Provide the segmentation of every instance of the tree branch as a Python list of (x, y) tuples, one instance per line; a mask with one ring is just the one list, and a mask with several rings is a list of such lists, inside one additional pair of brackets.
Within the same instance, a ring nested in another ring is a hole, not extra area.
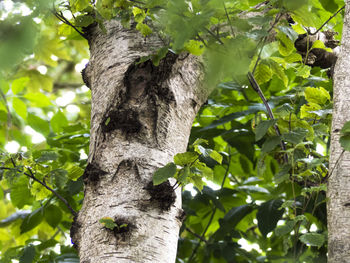
[[(251, 72), (248, 72), (248, 79), (252, 87), (258, 94), (266, 108), (269, 116), (271, 120), (275, 120), (275, 118), (272, 111), (270, 106), (267, 101), (265, 97), (256, 80)], [(280, 130), (276, 124), (273, 125), (273, 126), (277, 135), (277, 136), (281, 136)], [(281, 145), (281, 149), (284, 151), (286, 150), (285, 143), (283, 140), (281, 140), (280, 145)], [(284, 162), (287, 163), (288, 163), (288, 157), (287, 153), (284, 153)]]
[(345, 8), (345, 5), (343, 6), (337, 11), (327, 20), (321, 25), (319, 29), (318, 29), (313, 33), (308, 33), (311, 35), (316, 35), (328, 22), (332, 19), (341, 11)]

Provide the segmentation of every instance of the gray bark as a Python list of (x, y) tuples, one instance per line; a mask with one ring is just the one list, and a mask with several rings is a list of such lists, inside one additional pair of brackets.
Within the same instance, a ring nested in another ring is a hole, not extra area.
[(350, 171), (350, 152), (344, 152), (339, 142), (340, 131), (345, 122), (350, 120), (350, 37), (350, 19), (349, 0), (346, 3), (345, 17), (340, 54), (335, 67), (334, 84), (334, 104), (332, 126), (331, 144), (330, 165), (329, 164), (330, 177), (328, 183), (328, 196), (329, 200), (327, 205), (328, 219), (328, 262), (332, 263), (337, 262), (350, 262)]
[[(85, 194), (82, 208), (74, 222), (71, 231), (72, 239), (78, 249), (82, 263), (93, 262), (150, 262), (155, 263), (175, 262), (179, 229), (183, 215), (180, 190), (173, 191), (174, 180), (154, 189), (151, 183), (154, 170), (172, 161), (174, 154), (186, 151), (191, 127), (194, 117), (207, 96), (207, 91), (199, 86), (202, 76), (202, 66), (194, 56), (177, 56), (169, 53), (156, 68), (150, 61), (139, 64), (135, 63), (140, 57), (148, 56), (163, 44), (157, 37), (143, 38), (138, 31), (125, 29), (115, 19), (105, 23), (107, 34), (103, 34), (96, 26), (89, 30), (89, 41), (91, 57), (83, 77), (90, 84), (92, 92), (91, 137), (88, 164), (84, 174)], [(105, 217), (111, 217), (118, 225), (127, 224), (123, 228), (111, 230), (105, 228), (98, 221)]]

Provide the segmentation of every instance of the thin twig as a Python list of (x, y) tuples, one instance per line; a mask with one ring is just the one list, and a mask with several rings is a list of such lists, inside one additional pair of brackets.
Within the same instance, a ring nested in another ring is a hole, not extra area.
[(342, 157), (343, 153), (344, 155), (345, 150), (343, 149), (341, 153), (337, 159), (335, 165), (333, 166), (331, 171), (323, 178), (321, 182), (323, 183), (324, 182), (328, 180), (333, 173), (335, 169), (338, 165), (339, 162)]
[(70, 26), (77, 32), (85, 39), (88, 39), (86, 35), (82, 32), (75, 26), (71, 23), (63, 16), (62, 12), (59, 13), (55, 11), (53, 12), (56, 17), (57, 18), (62, 22), (68, 25), (69, 26)]
[[(263, 93), (253, 75), (251, 72), (248, 72), (248, 79), (252, 87), (258, 94), (266, 108), (269, 116), (271, 120), (275, 120), (275, 118), (270, 106), (267, 101)], [(273, 126), (277, 135), (277, 136), (281, 136), (280, 130), (276, 124), (273, 125)], [(282, 151), (286, 151), (285, 143), (282, 139), (280, 143)], [(287, 163), (288, 163), (288, 157), (287, 153), (284, 153), (284, 162)]]
[(233, 28), (232, 23), (229, 17), (226, 7), (225, 3), (223, 3), (224, 8), (227, 19), (229, 23), (232, 35), (232, 37), (235, 37), (235, 34)]
[(190, 228), (186, 227), (185, 230), (192, 234), (194, 236), (201, 240), (203, 242), (207, 243), (208, 241), (201, 236), (202, 235), (199, 235), (191, 230)]
[(24, 172), (25, 175), (37, 182), (53, 193), (53, 194), (63, 202), (71, 212), (74, 215), (72, 216), (76, 216), (77, 214), (77, 213), (69, 204), (67, 200), (63, 198), (63, 197), (50, 187), (48, 185), (36, 178), (32, 171), (28, 166), (27, 168), (30, 174)]
[(15, 170), (23, 174), (37, 182), (42, 185), (51, 192), (64, 203), (74, 216), (78, 215), (77, 214), (77, 213), (69, 204), (67, 200), (63, 198), (63, 197), (50, 187), (43, 182), (36, 178), (34, 174), (30, 168), (28, 166), (27, 168), (29, 172), (30, 173), (27, 173), (17, 168), (16, 164), (13, 159), (12, 157), (11, 160), (11, 161), (14, 167), (15, 168), (1, 167), (0, 166), (0, 171), (1, 169), (6, 170)]
[(310, 33), (310, 35), (314, 35), (318, 33), (328, 22), (332, 19), (341, 11), (345, 8), (345, 5), (343, 6), (337, 11), (327, 20), (320, 26), (320, 28), (313, 33)]
[(221, 39), (210, 30), (206, 28), (206, 31), (216, 39), (220, 44), (224, 45), (224, 44)]

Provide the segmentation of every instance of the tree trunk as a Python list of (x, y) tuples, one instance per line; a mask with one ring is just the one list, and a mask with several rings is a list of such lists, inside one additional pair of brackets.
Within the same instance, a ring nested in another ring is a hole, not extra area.
[(346, 3), (345, 19), (343, 29), (341, 51), (335, 68), (334, 83), (334, 101), (332, 127), (330, 163), (329, 167), (330, 175), (328, 183), (328, 197), (329, 199), (327, 207), (328, 211), (328, 263), (350, 262), (350, 172), (350, 152), (344, 152), (339, 142), (340, 135), (340, 130), (346, 121), (350, 121), (350, 111), (349, 109), (350, 101), (350, 27), (349, 0)]
[[(173, 190), (174, 181), (164, 183), (157, 187), (153, 187), (152, 178), (154, 171), (171, 161), (176, 153), (186, 151), (189, 135), (194, 117), (207, 96), (207, 92), (199, 86), (202, 75), (201, 65), (195, 57), (191, 56), (180, 57), (169, 52), (157, 68), (149, 61), (137, 63), (140, 58), (154, 53), (162, 44), (158, 37), (144, 38), (136, 30), (123, 28), (115, 19), (105, 23), (107, 35), (96, 26), (88, 30), (91, 59), (83, 73), (84, 81), (91, 87), (92, 95), (91, 126), (91, 137), (88, 164), (84, 174), (85, 194), (83, 205), (73, 224), (71, 231), (72, 240), (79, 251), (81, 263), (94, 262), (153, 262), (175, 262), (179, 230), (183, 217), (181, 206), (181, 189)], [(119, 226), (112, 230), (105, 227), (98, 221), (105, 217), (109, 217)]]

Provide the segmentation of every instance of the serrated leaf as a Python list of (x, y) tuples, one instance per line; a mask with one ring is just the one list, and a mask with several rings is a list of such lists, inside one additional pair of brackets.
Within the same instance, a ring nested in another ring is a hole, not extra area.
[(312, 112), (320, 110), (322, 107), (318, 104), (310, 102), (307, 104), (305, 104), (301, 106), (300, 111), (300, 117), (301, 119), (306, 118), (311, 118), (313, 119), (317, 117), (317, 114), (313, 113)]
[(54, 161), (58, 159), (59, 155), (56, 152), (52, 151), (42, 151), (40, 157), (35, 161), (39, 162)]
[(31, 245), (29, 245), (24, 248), (23, 253), (20, 258), (19, 261), (19, 263), (30, 263), (34, 262), (34, 260), (36, 253), (35, 247)]
[(24, 205), (29, 204), (33, 201), (33, 198), (28, 187), (29, 182), (27, 178), (26, 177), (22, 177), (18, 179), (18, 180), (11, 188), (10, 198), (13, 205), (21, 209)]
[(256, 80), (259, 84), (262, 84), (267, 82), (271, 79), (272, 75), (272, 72), (269, 66), (265, 64), (261, 63), (256, 67), (256, 71), (254, 72), (254, 76)]
[(321, 247), (324, 243), (326, 240), (324, 235), (323, 234), (315, 233), (307, 233), (300, 236), (299, 240), (303, 243), (307, 245)]
[(308, 129), (298, 128), (288, 133), (282, 134), (282, 139), (293, 144), (297, 144), (302, 142), (308, 133)]
[(174, 156), (174, 163), (177, 165), (183, 166), (192, 164), (197, 158), (198, 160), (199, 154), (195, 152), (186, 152), (184, 153), (179, 153)]
[(56, 133), (58, 133), (62, 132), (64, 128), (68, 125), (68, 121), (65, 115), (59, 110), (51, 119), (50, 123), (51, 123), (52, 130)]
[(62, 218), (62, 212), (60, 208), (58, 206), (54, 205), (50, 205), (44, 208), (44, 217), (46, 221), (51, 227), (55, 228), (60, 222)]
[(279, 32), (276, 36), (279, 42), (278, 48), (281, 55), (283, 56), (287, 56), (291, 54), (291, 53), (294, 49), (294, 44), (293, 42), (288, 36), (281, 32)]
[(284, 59), (287, 63), (302, 62), (302, 56), (298, 53), (293, 53), (289, 55), (284, 58)]
[[(31, 187), (30, 190), (31, 194), (35, 197), (35, 200), (42, 200), (48, 197), (53, 193), (38, 182), (34, 182)], [(48, 184), (47, 185), (52, 188), (52, 186)]]
[(273, 61), (271, 61), (270, 66), (271, 69), (273, 74), (277, 76), (278, 78), (282, 80), (286, 88), (288, 86), (288, 82), (289, 82), (288, 78), (284, 71), (284, 70), (280, 65)]
[(322, 105), (324, 104), (331, 99), (329, 92), (322, 87), (315, 88), (313, 87), (307, 87), (304, 92), (305, 94), (305, 98), (308, 102), (317, 104)]
[(283, 203), (283, 201), (279, 199), (274, 199), (260, 205), (257, 213), (258, 227), (263, 236), (266, 236), (270, 232), (275, 229), (277, 223), (281, 218), (284, 212), (284, 209), (279, 209), (280, 207)]
[(84, 171), (85, 170), (80, 167), (76, 165), (74, 165), (70, 166), (67, 170), (68, 174), (68, 178), (74, 181), (75, 181), (80, 177), (83, 175)]
[(34, 211), (25, 218), (20, 226), (20, 230), (21, 234), (22, 234), (29, 231), (34, 228), (40, 224), (43, 218), (42, 213), (42, 209), (40, 208)]
[(154, 174), (153, 177), (153, 185), (158, 185), (166, 181), (168, 178), (173, 177), (174, 177), (177, 171), (177, 169), (175, 163), (171, 162), (172, 163), (169, 163), (163, 167), (158, 169)]
[(308, 78), (310, 75), (311, 67), (306, 65), (299, 65), (301, 66), (297, 67), (297, 70), (296, 75), (301, 77), (304, 78)]
[(16, 97), (14, 97), (12, 103), (13, 103), (13, 107), (16, 113), (25, 120), (26, 120), (27, 116), (27, 107), (25, 103), (20, 99)]
[(28, 123), (35, 131), (36, 131), (43, 134), (43, 135), (48, 136), (48, 135), (50, 132), (50, 127), (48, 122), (32, 114), (28, 114), (28, 119), (27, 117)]
[(11, 89), (13, 93), (14, 94), (16, 95), (18, 93), (22, 91), (23, 91), (23, 90), (26, 86), (30, 79), (27, 77), (24, 77), (17, 79), (12, 82)]
[(276, 123), (276, 120), (265, 120), (267, 121), (262, 121), (256, 126), (255, 133), (255, 140), (257, 141), (261, 139), (266, 133), (270, 127)]

